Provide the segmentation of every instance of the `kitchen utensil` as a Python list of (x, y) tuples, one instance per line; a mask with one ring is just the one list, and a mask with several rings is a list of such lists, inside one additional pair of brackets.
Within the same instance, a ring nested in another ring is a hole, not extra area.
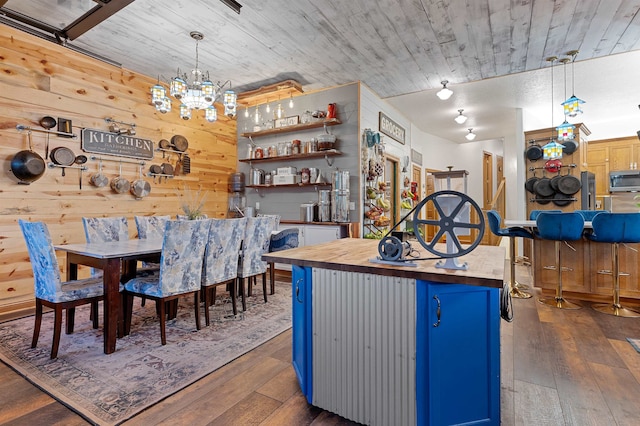
[(317, 205), (314, 201), (309, 203), (305, 203), (300, 205), (300, 220), (304, 222), (313, 222), (315, 218), (317, 209)]
[(534, 171), (534, 175), (528, 179), (527, 180), (525, 183), (525, 189), (529, 192), (533, 194), (534, 192), (534, 184), (540, 179), (536, 176)]
[(573, 200), (572, 196), (559, 192), (554, 195), (554, 197), (552, 201), (555, 205), (560, 206), (560, 207), (569, 205)]
[(558, 185), (559, 180), (562, 178), (562, 177), (563, 176), (558, 173), (557, 175), (552, 177), (550, 180), (550, 184), (553, 189), (556, 193), (559, 192)]
[(139, 175), (138, 179), (133, 182), (131, 186), (130, 191), (137, 200), (141, 199), (146, 196), (150, 193), (151, 187), (147, 181), (142, 178), (142, 164), (139, 167)]
[(83, 169), (82, 165), (84, 165), (88, 160), (87, 156), (83, 155), (79, 155), (75, 157), (74, 162), (76, 164), (80, 166), (78, 169), (79, 179), (79, 188), (81, 191), (82, 187), (82, 179)]
[(109, 182), (109, 180), (102, 172), (102, 161), (100, 158), (98, 168), (98, 173), (95, 174), (90, 177), (90, 183), (97, 187), (102, 187), (106, 186)]
[(119, 175), (111, 180), (110, 186), (113, 191), (119, 194), (127, 193), (130, 189), (130, 183), (127, 179), (122, 176), (122, 162), (119, 165)]
[(160, 165), (154, 164), (155, 165), (151, 165), (149, 171), (153, 174), (161, 174), (162, 172), (162, 168)]
[(317, 138), (318, 150), (320, 151), (334, 149), (335, 144), (336, 140), (336, 136), (332, 134), (326, 133), (318, 136)]
[[(74, 164), (76, 157), (72, 150), (66, 147), (59, 146), (53, 149), (50, 154), (50, 158), (53, 163), (59, 165), (64, 166), (69, 166)], [(62, 176), (65, 176), (65, 167), (62, 167)]]
[(251, 169), (250, 180), (250, 185), (263, 185), (264, 181), (265, 171), (261, 169), (257, 169), (253, 168)]
[(182, 170), (183, 174), (189, 174), (190, 172), (190, 157), (186, 153), (182, 155)]
[(569, 140), (562, 143), (563, 147), (563, 153), (569, 155), (576, 151), (578, 148), (578, 143), (576, 140), (572, 139), (573, 140)]
[(562, 166), (562, 162), (560, 160), (556, 159), (552, 159), (546, 161), (544, 166), (545, 170), (551, 173), (554, 173), (559, 172)]
[[(56, 119), (50, 116), (44, 116), (40, 121), (40, 125), (47, 130), (49, 130), (53, 128), (57, 125), (57, 123)], [(48, 158), (49, 154), (49, 139), (50, 135), (48, 132), (47, 135), (45, 150), (45, 158)]]
[(188, 148), (188, 142), (186, 138), (184, 136), (180, 135), (174, 135), (171, 139), (171, 146), (176, 150), (181, 152), (185, 152)]
[(580, 191), (581, 187), (580, 179), (574, 176), (568, 174), (561, 177), (558, 182), (558, 189), (560, 193), (571, 196), (575, 194)]
[(20, 151), (12, 157), (10, 168), (15, 177), (18, 178), (20, 184), (29, 184), (37, 180), (44, 174), (45, 168), (45, 161), (41, 156), (32, 150), (32, 145), (31, 132), (28, 132), (28, 137), (29, 149)]
[(158, 144), (159, 148), (162, 149), (171, 149), (171, 144), (168, 140), (164, 139), (161, 139)]
[(549, 197), (554, 195), (554, 191), (550, 184), (550, 178), (544, 177), (538, 180), (533, 186), (534, 191), (538, 196), (543, 197)]
[(525, 154), (527, 159), (531, 161), (535, 161), (543, 157), (543, 152), (542, 148), (533, 141), (530, 141), (530, 146), (526, 149)]
[(169, 176), (173, 176), (174, 174), (174, 170), (173, 166), (169, 163), (162, 163), (161, 168), (162, 174), (165, 175), (165, 182), (166, 182)]

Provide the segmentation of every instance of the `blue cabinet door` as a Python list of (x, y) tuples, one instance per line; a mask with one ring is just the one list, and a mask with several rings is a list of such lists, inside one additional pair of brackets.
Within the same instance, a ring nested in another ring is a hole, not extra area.
[(312, 403), (312, 301), (311, 297), (312, 283), (312, 279), (311, 268), (305, 268), (294, 265), (292, 267), (292, 315), (293, 327), (292, 331), (293, 337), (292, 346), (293, 350), (292, 355), (292, 363), (295, 371), (302, 391), (309, 403)]
[(499, 289), (458, 284), (440, 284), (417, 281), (417, 351), (416, 376), (418, 416), (418, 425), (457, 425), (461, 424), (500, 425), (500, 384)]

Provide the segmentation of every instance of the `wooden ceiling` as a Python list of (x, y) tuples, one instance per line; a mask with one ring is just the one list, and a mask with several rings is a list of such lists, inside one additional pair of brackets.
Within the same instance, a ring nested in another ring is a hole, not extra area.
[[(439, 88), (442, 80), (449, 80), (450, 86), (545, 68), (548, 56), (561, 56), (572, 49), (580, 50), (575, 62), (636, 50), (640, 47), (640, 1), (618, 0), (442, 0), (438, 1), (420, 0), (298, 0), (243, 0), (240, 15), (217, 0), (136, 0), (66, 44), (97, 54), (136, 72), (167, 79), (175, 75), (177, 68), (189, 71), (195, 64), (195, 41), (188, 36), (190, 31), (200, 31), (206, 36), (199, 44), (200, 69), (208, 70), (213, 81), (230, 81), (235, 89), (246, 91), (289, 79), (299, 82), (306, 91), (360, 80), (384, 99)], [(0, 10), (14, 10), (63, 28), (81, 15), (80, 10), (73, 16), (77, 1), (8, 0)]]

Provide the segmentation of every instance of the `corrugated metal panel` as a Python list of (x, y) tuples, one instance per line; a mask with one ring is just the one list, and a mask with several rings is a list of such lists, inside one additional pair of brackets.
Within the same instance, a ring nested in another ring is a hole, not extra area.
[(416, 425), (415, 377), (415, 280), (375, 275), (313, 268), (313, 404), (326, 410), (340, 413), (345, 417), (364, 424), (375, 425)]

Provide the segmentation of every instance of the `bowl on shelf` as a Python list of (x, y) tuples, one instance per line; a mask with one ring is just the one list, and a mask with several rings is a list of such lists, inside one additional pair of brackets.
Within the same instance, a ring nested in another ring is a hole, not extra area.
[(317, 137), (318, 149), (319, 151), (326, 150), (334, 149), (336, 140), (336, 136), (332, 134), (330, 134), (324, 133), (326, 134), (322, 134)]

